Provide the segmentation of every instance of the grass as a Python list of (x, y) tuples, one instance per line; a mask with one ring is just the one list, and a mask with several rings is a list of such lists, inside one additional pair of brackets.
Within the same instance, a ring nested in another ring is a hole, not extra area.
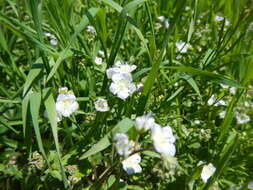
[[(252, 80), (253, 74), (252, 49), (253, 31), (253, 1), (225, 0), (218, 1), (206, 0), (187, 1), (183, 0), (96, 0), (92, 1), (86, 0), (7, 0), (0, 2), (0, 148), (0, 189), (7, 189), (74, 189), (202, 189), (227, 189), (233, 187), (246, 189), (253, 176), (253, 134), (252, 123), (253, 93)], [(139, 135), (134, 126), (135, 117), (150, 112), (154, 113), (155, 120), (162, 125), (170, 125), (176, 137), (176, 156), (178, 164), (175, 170), (171, 169), (152, 146), (149, 132)], [(137, 69), (132, 73), (135, 84), (142, 82), (144, 86), (141, 91), (132, 95), (125, 100), (121, 100), (110, 92), (109, 87), (111, 83), (106, 74), (106, 69), (112, 67), (117, 60), (136, 65)], [(140, 148), (142, 173), (128, 176), (121, 166), (122, 158), (117, 154), (112, 140), (114, 135), (119, 132), (128, 134), (129, 138), (138, 142)], [(73, 91), (79, 104), (79, 111), (57, 123), (56, 99), (58, 89), (65, 86)], [(198, 165), (199, 161), (213, 163), (216, 168), (214, 175), (205, 184), (201, 179), (202, 165)], [(110, 108), (110, 112), (97, 112), (93, 104), (99, 96), (107, 99)], [(179, 42), (187, 42), (191, 47), (184, 53), (175, 46)], [(213, 94), (219, 100), (224, 100), (226, 105), (209, 104), (208, 101)], [(95, 59), (100, 49), (104, 52), (103, 65), (96, 65)], [(248, 114), (250, 121), (241, 125), (238, 121), (238, 114)], [(54, 34), (58, 44), (52, 44), (46, 33)], [(161, 15), (165, 16), (168, 27), (157, 18)], [(94, 26), (95, 32), (89, 31), (86, 26)], [(219, 116), (222, 111), (227, 111), (223, 119)], [(224, 17), (219, 22), (217, 16)], [(47, 111), (48, 119), (43, 115)]]

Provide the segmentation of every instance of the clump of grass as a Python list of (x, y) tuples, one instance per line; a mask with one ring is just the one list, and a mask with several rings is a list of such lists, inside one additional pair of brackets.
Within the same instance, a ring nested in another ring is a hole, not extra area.
[(253, 133), (252, 124), (253, 64), (252, 60), (253, 16), (252, 2), (250, 0), (240, 1), (225, 0), (217, 2), (211, 0), (179, 1), (149, 0), (103, 0), (97, 1), (75, 0), (45, 0), (25, 0), (15, 1), (7, 0), (0, 3), (0, 151), (0, 187), (4, 189), (51, 189), (51, 187), (69, 189), (222, 189), (252, 189), (253, 163), (252, 165)]

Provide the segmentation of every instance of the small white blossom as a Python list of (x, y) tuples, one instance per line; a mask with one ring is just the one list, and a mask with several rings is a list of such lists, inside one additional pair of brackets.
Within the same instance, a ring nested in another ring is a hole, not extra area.
[(230, 87), (228, 85), (220, 84), (222, 88), (226, 89)]
[(236, 112), (236, 119), (238, 124), (244, 124), (250, 121), (250, 118), (247, 114)]
[(215, 18), (216, 21), (219, 22), (224, 20), (225, 19), (225, 25), (227, 26), (231, 25), (230, 24), (229, 20), (225, 18), (221, 16), (216, 15)]
[(213, 175), (216, 170), (216, 169), (213, 165), (212, 163), (207, 164), (209, 165), (204, 165), (201, 173), (201, 177), (205, 184), (206, 182), (207, 184), (208, 179)]
[(65, 117), (68, 117), (73, 113), (79, 108), (79, 106), (76, 100), (76, 98), (72, 91), (67, 91), (66, 93), (66, 88), (61, 88), (60, 87), (59, 92), (63, 92), (65, 93), (60, 93), (57, 98), (56, 105), (56, 111), (60, 114)]
[(133, 154), (133, 155), (122, 161), (123, 168), (127, 173), (128, 174), (130, 175), (136, 173), (141, 173), (142, 169), (139, 163), (141, 162), (141, 158), (139, 154)]
[(158, 30), (161, 28), (162, 28), (162, 24), (160, 23), (156, 23), (155, 25), (155, 29)]
[(217, 15), (215, 16), (215, 20), (219, 22), (224, 20), (224, 17)]
[(131, 72), (135, 70), (138, 67), (135, 65), (123, 64), (119, 61), (117, 61), (112, 68), (107, 69), (106, 72), (108, 78), (111, 79), (113, 78), (111, 77), (115, 74), (119, 74), (119, 73), (123, 74), (123, 73), (127, 74), (131, 74)]
[(207, 103), (209, 104), (207, 105), (213, 105), (214, 103), (214, 106), (226, 106), (227, 105), (225, 101), (223, 100), (216, 101), (218, 100), (213, 94), (209, 99)]
[(132, 78), (130, 74), (128, 73), (122, 73), (124, 74), (116, 73), (118, 74), (113, 74), (112, 79), (113, 82), (111, 84), (109, 88), (112, 93), (122, 99), (125, 100), (125, 99), (136, 91), (136, 87), (134, 83), (132, 82)]
[(58, 44), (58, 40), (56, 39), (51, 39), (50, 42), (51, 45), (56, 46)]
[(101, 57), (105, 57), (105, 55), (104, 51), (100, 50), (99, 49), (98, 53)]
[(196, 120), (195, 119), (194, 124), (199, 125), (200, 124), (200, 120)]
[(165, 16), (159, 16), (158, 19), (160, 22), (164, 22), (166, 20)]
[(143, 83), (139, 82), (141, 83), (138, 83), (136, 87), (137, 89), (136, 90), (137, 92), (142, 91), (144, 86)]
[(177, 42), (176, 45), (176, 47), (178, 50), (179, 51), (182, 53), (186, 53), (187, 52), (190, 47), (191, 49), (191, 45), (185, 42)]
[(102, 98), (98, 98), (94, 104), (95, 104), (95, 108), (97, 111), (104, 112), (109, 111), (109, 107), (107, 102), (108, 101)]
[(197, 164), (197, 166), (203, 165), (205, 162), (203, 161), (199, 161)]
[(152, 129), (151, 137), (153, 141), (156, 151), (166, 156), (167, 155), (174, 156), (176, 152), (176, 149), (174, 144), (176, 139), (173, 135), (173, 134), (172, 130), (170, 126), (167, 126), (163, 128), (158, 124), (156, 124)]
[(48, 32), (44, 32), (45, 36), (49, 37), (50, 38), (54, 36), (54, 35)]
[(90, 33), (95, 34), (96, 32), (95, 28), (93, 26), (89, 25), (86, 27), (86, 31)]
[(102, 65), (103, 61), (102, 58), (96, 56), (94, 62), (96, 63), (94, 64), (101, 65)]
[(219, 113), (219, 117), (222, 119), (224, 119), (226, 114), (226, 111), (223, 111)]
[(170, 23), (169, 25), (169, 19), (168, 19), (164, 16), (159, 16), (158, 19), (160, 23), (157, 23), (156, 29), (157, 28), (158, 29), (162, 27), (162, 23), (165, 27), (165, 28), (169, 28)]
[(133, 150), (134, 146), (134, 142), (133, 141), (129, 141), (128, 136), (126, 134), (122, 133), (118, 133), (114, 136), (113, 140), (115, 141), (115, 146), (118, 154), (125, 157), (129, 155)]
[(47, 36), (50, 40), (50, 44), (54, 46), (56, 46), (58, 43), (58, 41), (55, 35), (48, 32), (43, 33), (46, 35), (44, 36)]
[(216, 98), (213, 94), (209, 99), (207, 103), (209, 104), (207, 105), (212, 105), (216, 102)]
[(253, 181), (250, 181), (248, 184), (248, 189), (253, 190)]
[(236, 93), (237, 88), (233, 87), (232, 86), (229, 90), (231, 94), (235, 95)]
[(135, 121), (136, 127), (138, 131), (144, 131), (144, 132), (152, 128), (152, 126), (153, 128), (155, 124), (155, 120), (152, 116), (151, 118), (151, 114), (146, 114), (148, 115), (144, 115), (136, 118)]

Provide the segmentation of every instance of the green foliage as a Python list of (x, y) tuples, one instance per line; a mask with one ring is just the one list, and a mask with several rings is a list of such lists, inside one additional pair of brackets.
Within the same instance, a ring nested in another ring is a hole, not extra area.
[[(191, 190), (228, 189), (234, 186), (238, 189), (247, 189), (248, 182), (253, 181), (253, 80), (253, 2), (249, 0), (197, 0), (191, 1), (179, 0), (5, 0), (0, 2), (0, 182), (0, 189), (106, 189), (110, 190), (119, 189), (160, 189), (187, 189)], [(136, 130), (135, 117), (152, 112), (156, 122), (163, 126), (170, 125), (176, 138), (176, 157), (164, 157), (155, 151), (150, 132), (140, 133)], [(119, 98), (110, 91), (111, 80), (107, 78), (106, 69), (113, 67), (116, 61), (126, 62), (131, 65), (136, 65), (137, 69), (132, 72), (135, 86), (141, 82), (144, 86), (124, 100)], [(134, 143), (136, 148), (133, 153), (138, 153), (141, 157), (141, 173), (128, 175), (122, 167), (122, 162), (125, 158), (118, 155), (113, 138), (118, 133), (126, 133)], [(61, 87), (68, 87), (77, 98), (79, 109), (69, 116), (62, 116), (61, 122), (56, 108), (58, 92)], [(204, 166), (211, 162), (217, 169), (205, 184), (201, 175)], [(98, 98), (105, 98), (108, 102), (110, 110), (106, 112), (99, 112), (94, 104)], [(98, 65), (97, 58), (101, 58), (102, 62)]]

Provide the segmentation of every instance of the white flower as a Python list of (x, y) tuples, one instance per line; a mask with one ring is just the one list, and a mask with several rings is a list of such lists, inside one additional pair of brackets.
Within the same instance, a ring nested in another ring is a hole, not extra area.
[(250, 121), (250, 117), (246, 114), (241, 113), (237, 112), (236, 113), (236, 119), (238, 124), (244, 124)]
[(144, 132), (150, 129), (155, 125), (155, 121), (153, 117), (151, 117), (151, 114), (146, 114), (148, 115), (144, 115), (136, 118), (135, 121), (136, 127), (138, 131), (144, 131)]
[(133, 151), (134, 145), (133, 141), (129, 141), (128, 136), (126, 134), (122, 133), (118, 133), (114, 136), (113, 140), (116, 142), (115, 145), (116, 149), (118, 154), (122, 156), (126, 156), (125, 157), (129, 155)]
[(232, 86), (229, 90), (231, 94), (234, 94), (232, 95), (236, 94), (236, 92), (237, 88), (233, 87)]
[(194, 124), (199, 125), (200, 124), (200, 120), (196, 120), (195, 119)]
[(51, 45), (56, 46), (58, 44), (58, 40), (56, 39), (51, 39), (50, 42)]
[(219, 22), (224, 20), (224, 17), (216, 15), (215, 18), (215, 20)]
[(58, 43), (58, 41), (55, 35), (48, 32), (43, 33), (46, 35), (44, 36), (47, 36), (50, 40), (50, 44), (54, 46), (56, 46)]
[(212, 163), (207, 164), (209, 165), (204, 165), (204, 166), (201, 173), (201, 177), (205, 184), (206, 182), (207, 184), (208, 179), (213, 175), (216, 170), (216, 169), (213, 165)]
[(224, 18), (224, 17), (216, 15), (215, 18), (216, 21), (219, 22), (224, 20), (225, 19), (225, 24), (227, 26), (231, 25), (230, 24), (229, 20), (227, 19)]
[(54, 36), (54, 35), (48, 32), (44, 32), (45, 36), (49, 37), (50, 38)]
[(87, 32), (95, 34), (96, 32), (95, 28), (93, 26), (89, 25), (86, 27), (86, 30)]
[(224, 119), (226, 114), (226, 111), (223, 111), (219, 113), (219, 117), (222, 119)]
[(94, 62), (96, 63), (94, 64), (101, 65), (102, 65), (103, 60), (102, 59), (102, 58), (96, 56)]
[(248, 184), (248, 189), (253, 190), (253, 181), (250, 181)]
[(113, 78), (111, 77), (115, 74), (120, 74), (118, 73), (122, 74), (124, 73), (127, 74), (131, 74), (131, 72), (135, 70), (138, 67), (135, 65), (123, 64), (119, 61), (117, 61), (112, 68), (107, 69), (106, 72), (108, 78), (111, 79)]
[(60, 114), (65, 117), (68, 117), (79, 108), (79, 106), (76, 100), (76, 98), (72, 91), (67, 91), (67, 88), (60, 88), (59, 91), (60, 93), (57, 98), (56, 105), (56, 111)]
[(155, 29), (158, 30), (161, 28), (162, 28), (162, 24), (158, 23), (155, 24)]
[(228, 85), (220, 84), (222, 88), (226, 89), (230, 87)]
[(109, 88), (112, 93), (122, 99), (125, 100), (125, 99), (136, 91), (136, 87), (134, 83), (132, 82), (132, 78), (130, 74), (129, 73), (125, 73), (121, 74), (119, 73), (115, 73), (117, 74), (113, 74), (112, 79), (113, 82), (112, 83)]
[(137, 92), (142, 91), (144, 86), (143, 83), (139, 82), (141, 83), (138, 83), (136, 87), (137, 89), (136, 90)]
[(160, 125), (156, 124), (152, 129), (151, 137), (153, 141), (154, 145), (155, 148), (157, 152), (161, 153), (161, 154), (166, 156), (167, 155), (174, 156), (176, 152), (176, 149), (174, 143), (176, 139), (173, 135), (173, 134), (172, 130), (170, 126), (167, 126), (163, 128)]
[(190, 47), (191, 49), (191, 45), (185, 42), (178, 42), (177, 41), (176, 46), (179, 52), (180, 51), (182, 53), (186, 53), (187, 52)]
[(162, 25), (159, 23), (162, 23), (164, 24), (165, 28), (169, 28), (170, 23), (169, 25), (169, 19), (168, 19), (164, 16), (159, 16), (158, 18), (159, 22), (161, 22), (156, 24), (160, 24), (160, 26), (156, 25), (159, 27), (157, 27), (158, 29), (162, 27)]
[(101, 57), (105, 57), (105, 55), (104, 51), (100, 50), (99, 49), (98, 53)]
[(213, 105), (214, 103), (214, 106), (226, 106), (227, 105), (225, 101), (223, 100), (221, 100), (217, 101), (217, 99), (213, 94), (209, 99), (207, 103), (209, 104), (207, 105)]
[(220, 100), (213, 106), (226, 106), (227, 105), (225, 101), (224, 100)]
[(123, 168), (127, 173), (128, 174), (130, 175), (135, 173), (139, 173), (143, 170), (142, 169), (139, 163), (141, 162), (141, 158), (139, 154), (133, 154), (133, 155), (122, 161)]
[(109, 111), (109, 107), (107, 102), (108, 101), (102, 98), (98, 98), (96, 102), (93, 104), (95, 104), (95, 108), (97, 111), (104, 112)]
[(164, 22), (166, 20), (165, 16), (159, 16), (158, 19), (160, 22)]

